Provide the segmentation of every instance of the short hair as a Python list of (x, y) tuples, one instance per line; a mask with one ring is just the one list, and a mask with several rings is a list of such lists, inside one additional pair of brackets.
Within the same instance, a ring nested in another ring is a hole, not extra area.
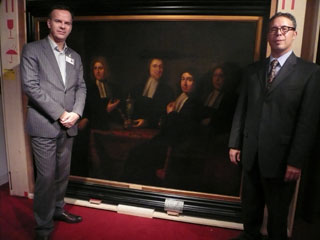
[(52, 6), (51, 7), (48, 15), (48, 19), (51, 19), (52, 12), (55, 10), (66, 10), (66, 11), (70, 12), (70, 13), (73, 21), (74, 17), (74, 13), (72, 9), (68, 6), (62, 3), (58, 3)]
[(279, 17), (284, 17), (289, 19), (293, 23), (293, 27), (296, 29), (297, 28), (297, 24), (296, 19), (293, 15), (289, 13), (277, 12), (276, 14), (272, 16), (269, 20), (269, 26), (273, 20)]

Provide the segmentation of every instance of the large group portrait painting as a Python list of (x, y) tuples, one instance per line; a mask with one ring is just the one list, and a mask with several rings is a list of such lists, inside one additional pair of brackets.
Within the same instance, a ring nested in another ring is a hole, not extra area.
[[(74, 28), (66, 44), (81, 55), (87, 91), (85, 110), (79, 124), (79, 133), (75, 140), (72, 156), (71, 175), (80, 177), (87, 181), (91, 179), (98, 179), (107, 184), (111, 183), (149, 187), (155, 191), (165, 189), (179, 191), (183, 194), (194, 193), (207, 196), (216, 195), (239, 197), (241, 185), (241, 168), (230, 163), (228, 153), (228, 140), (241, 82), (241, 69), (259, 58), (261, 21), (259, 17), (159, 16), (118, 16), (116, 17), (84, 17), (74, 20)], [(47, 33), (45, 21), (39, 21), (38, 37), (43, 38)]]

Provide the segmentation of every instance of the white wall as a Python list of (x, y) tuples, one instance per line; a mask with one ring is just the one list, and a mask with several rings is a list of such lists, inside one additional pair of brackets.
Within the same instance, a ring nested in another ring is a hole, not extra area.
[(2, 101), (2, 96), (0, 92), (0, 185), (1, 185), (8, 182), (8, 171), (7, 166), (6, 151), (5, 147), (4, 128), (3, 120)]

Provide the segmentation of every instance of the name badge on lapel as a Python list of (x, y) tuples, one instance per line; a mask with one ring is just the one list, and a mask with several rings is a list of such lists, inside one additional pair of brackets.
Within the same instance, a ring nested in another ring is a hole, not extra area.
[(69, 56), (66, 56), (66, 62), (70, 63), (70, 64), (74, 65), (74, 59)]

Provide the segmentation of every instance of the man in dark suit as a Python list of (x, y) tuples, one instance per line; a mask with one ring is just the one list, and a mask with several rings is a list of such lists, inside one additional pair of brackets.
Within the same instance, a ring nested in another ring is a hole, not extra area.
[(83, 112), (86, 95), (86, 87), (83, 78), (83, 69), (80, 56), (73, 50), (67, 46), (65, 42), (72, 29), (73, 16), (68, 7), (60, 5), (52, 7), (47, 23), (50, 30), (49, 36), (44, 39), (25, 45), (22, 52), (21, 63), (21, 76), (23, 89), (29, 99), (26, 125), (27, 131), (30, 136), (37, 173), (34, 194), (34, 214), (37, 225), (36, 230), (36, 239), (48, 239), (54, 227), (53, 219), (73, 223), (79, 222), (83, 219), (64, 210), (64, 198), (69, 176), (73, 138), (77, 133), (77, 122)]
[(145, 127), (158, 128), (160, 119), (162, 115), (166, 113), (166, 105), (174, 99), (172, 89), (166, 84), (162, 78), (163, 70), (163, 63), (162, 59), (156, 58), (152, 58), (149, 63), (149, 76), (145, 84), (138, 84), (134, 89), (131, 96), (135, 99), (134, 106), (134, 127)]
[(265, 60), (253, 64), (247, 68), (244, 74), (243, 86), (234, 117), (229, 144), (230, 150), (229, 154), (231, 162), (242, 165), (243, 172), (242, 204), (244, 216), (244, 233), (236, 239), (261, 239), (260, 230), (263, 218), (265, 203), (268, 210), (268, 223), (267, 227), (269, 239), (287, 239), (287, 219), (290, 203), (294, 193), (296, 182), (300, 176), (303, 163), (309, 156), (314, 140), (319, 117), (320, 87), (320, 67), (314, 64), (306, 62), (296, 56), (292, 51), (292, 44), (297, 35), (295, 17), (288, 13), (278, 13), (270, 19), (269, 25), (268, 40), (271, 47), (271, 56)]

